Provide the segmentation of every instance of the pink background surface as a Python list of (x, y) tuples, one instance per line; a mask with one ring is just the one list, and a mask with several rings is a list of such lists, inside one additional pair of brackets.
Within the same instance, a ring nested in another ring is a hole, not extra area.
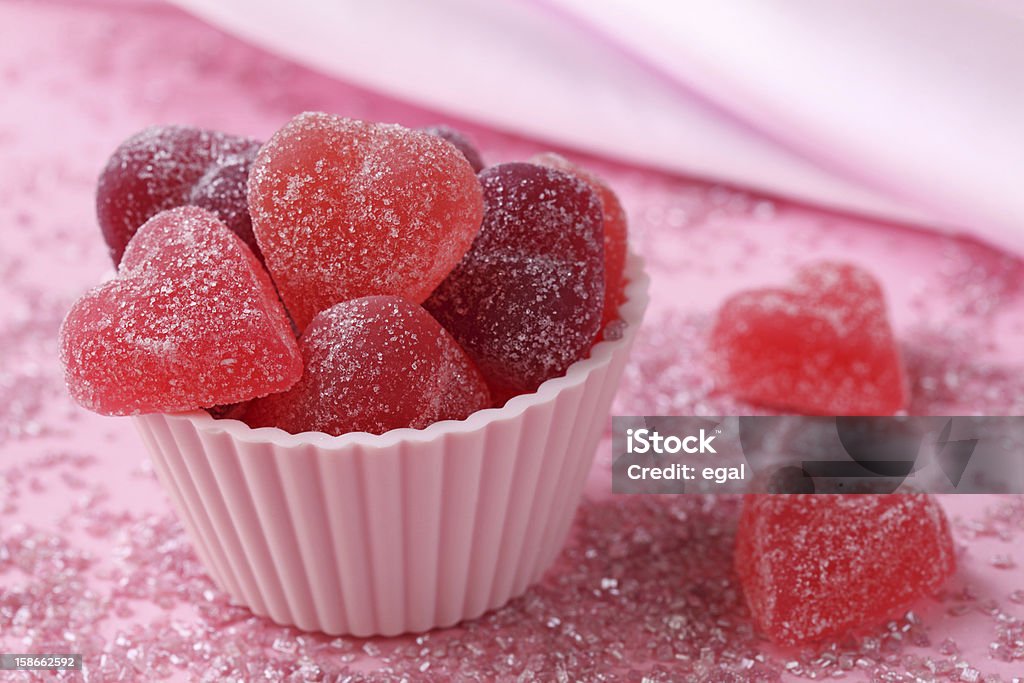
[[(252, 48), (165, 5), (114, 2), (32, 3), (6, 0), (0, 4), (4, 40), (0, 45), (0, 227), (0, 552), (0, 652), (36, 651), (46, 639), (17, 616), (19, 607), (46, 602), (57, 611), (43, 631), (66, 638), (66, 651), (94, 652), (93, 666), (107, 681), (126, 668), (125, 681), (143, 677), (133, 666), (132, 646), (151, 644), (178, 626), (184, 643), (199, 643), (190, 660), (209, 662), (217, 647), (228, 662), (268, 655), (278, 641), (277, 653), (324, 652), (287, 629), (251, 621), (236, 638), (217, 621), (232, 613), (215, 591), (206, 598), (216, 611), (194, 603), (212, 587), (205, 585), (129, 421), (92, 415), (74, 407), (64, 395), (54, 346), (58, 324), (73, 299), (112, 271), (93, 213), (94, 178), (110, 151), (128, 134), (153, 123), (185, 123), (265, 137), (297, 112), (316, 109), (418, 126), (445, 120), (469, 132), (489, 162), (525, 158), (543, 147), (512, 134), (478, 127), (347, 85)], [(820, 257), (842, 257), (870, 268), (884, 282), (913, 385), (912, 413), (1023, 414), (1024, 266), (1018, 258), (977, 243), (825, 212), (736, 190), (563, 151), (604, 174), (619, 192), (630, 217), (634, 248), (648, 259), (653, 302), (613, 412), (718, 414), (749, 409), (715, 393), (703, 363), (707, 318), (724, 296), (746, 286), (784, 281), (797, 264)], [(1024, 660), (1004, 662), (989, 656), (998, 621), (1024, 617), (1021, 539), (1024, 532), (1024, 506), (1019, 497), (964, 496), (944, 498), (962, 548), (961, 568), (942, 601), (926, 600), (915, 607), (930, 635), (931, 648), (910, 648), (900, 655), (960, 662), (953, 675), (1024, 675)], [(646, 519), (660, 534), (672, 529), (669, 513), (694, 501), (615, 499), (607, 493), (610, 450), (607, 440), (600, 446), (570, 554), (554, 568), (534, 597), (556, 606), (567, 576), (598, 580), (611, 569), (643, 572), (662, 561), (656, 546), (634, 565), (572, 566), (593, 544), (600, 555), (628, 520)], [(399, 641), (358, 644), (364, 653), (348, 664), (372, 672)], [(768, 664), (781, 670), (798, 655), (760, 644)], [(580, 593), (580, 608), (596, 608), (614, 599), (597, 587)], [(631, 614), (660, 615), (641, 591), (631, 597)], [(708, 514), (728, 532), (733, 506), (726, 500)], [(200, 669), (172, 663), (168, 671), (177, 679), (197, 678)], [(488, 622), (497, 628), (531, 604), (528, 599)], [(537, 638), (532, 647), (564, 648), (557, 639)], [(449, 633), (470, 642), (481, 637), (473, 628)], [(942, 652), (939, 645), (949, 637), (961, 653)], [(888, 668), (904, 673), (914, 667), (896, 660)], [(801, 680), (790, 666), (782, 678)], [(635, 637), (609, 631), (607, 639)], [(185, 563), (170, 568), (160, 557)], [(61, 584), (72, 604), (60, 601)], [(183, 571), (180, 588), (171, 579)], [(685, 571), (677, 583), (686, 592)]]

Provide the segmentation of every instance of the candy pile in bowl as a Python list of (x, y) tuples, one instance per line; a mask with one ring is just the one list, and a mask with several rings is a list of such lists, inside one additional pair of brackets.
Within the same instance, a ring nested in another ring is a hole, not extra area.
[(588, 354), (622, 303), (627, 221), (616, 197), (603, 182), (555, 154), (483, 168), (479, 153), (457, 132), (444, 127), (416, 130), (308, 112), (293, 119), (266, 142), (185, 127), (152, 127), (128, 139), (114, 152), (99, 180), (97, 199), (99, 224), (118, 269), (117, 277), (86, 293), (67, 314), (59, 337), (69, 392), (82, 406), (103, 414), (124, 415), (203, 409), (242, 420), (255, 427), (276, 426), (290, 432), (379, 433), (401, 427), (422, 428), (440, 420), (459, 419), (536, 388)]

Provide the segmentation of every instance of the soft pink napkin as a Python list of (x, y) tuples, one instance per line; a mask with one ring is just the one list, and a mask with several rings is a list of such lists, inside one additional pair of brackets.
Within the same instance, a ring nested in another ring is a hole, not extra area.
[(175, 0), (178, 4), (243, 37), (336, 76), (452, 114), (552, 142), (638, 163), (744, 185), (802, 200), (926, 226), (969, 233), (1020, 253), (1024, 249), (1024, 6), (1012, 0), (743, 0), (737, 2), (589, 0), (537, 0), (518, 2), (380, 0), (370, 3), (302, 0), (284, 4), (261, 0)]

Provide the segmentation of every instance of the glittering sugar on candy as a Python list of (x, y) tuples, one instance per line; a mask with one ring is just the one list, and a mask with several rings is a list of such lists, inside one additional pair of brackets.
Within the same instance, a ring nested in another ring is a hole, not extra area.
[(147, 220), (163, 210), (186, 205), (197, 205), (212, 211), (259, 256), (246, 201), (246, 187), (249, 168), (260, 146), (257, 140), (185, 126), (152, 126), (128, 138), (113, 152), (99, 178), (96, 199), (98, 221), (115, 263), (119, 263), (130, 239)]
[(476, 367), (451, 337), (423, 308), (395, 296), (372, 296), (338, 304), (315, 316), (299, 343), (306, 369), (300, 382), (289, 391), (252, 401), (242, 417), (251, 427), (275, 426), (290, 432), (318, 431), (336, 435), (351, 432), (381, 433), (401, 427), (423, 428), (439, 420), (460, 419), (491, 404), (488, 389)]
[(441, 124), (422, 128), (422, 131), (446, 140), (455, 146), (463, 155), (473, 168), (474, 172), (479, 173), (484, 167), (484, 163), (480, 154), (476, 148), (463, 133), (446, 125)]
[(566, 171), (585, 181), (597, 194), (602, 208), (604, 232), (605, 278), (605, 296), (602, 326), (618, 317), (618, 310), (625, 298), (623, 278), (627, 253), (627, 219), (625, 211), (618, 197), (606, 182), (594, 174), (569, 161), (560, 155), (549, 152), (532, 157), (532, 162)]
[(61, 353), (68, 390), (77, 402), (93, 411), (114, 415), (185, 411), (227, 404), (289, 389), (302, 373), (302, 362), (292, 330), (269, 277), (247, 246), (210, 212), (196, 207), (182, 207), (160, 213), (145, 224), (128, 245), (117, 278), (89, 291), (71, 308), (60, 330)]
[(364, 122), (324, 113), (304, 113), (291, 120), (262, 147), (251, 171), (248, 195), (254, 230), (269, 269), (287, 307), (301, 330), (317, 313), (339, 302), (370, 295), (397, 295), (420, 304), (466, 253), (479, 229), (483, 210), (481, 189), (471, 165), (455, 146), (437, 136), (392, 125)]
[(584, 182), (563, 171), (529, 163), (506, 163), (486, 169), (480, 176), (484, 192), (485, 212), (480, 233), (466, 256), (424, 304), (475, 360), (499, 402), (509, 396), (534, 390), (545, 380), (559, 375), (588, 352), (600, 327), (604, 293), (603, 231), (599, 199)]
[(921, 597), (934, 593), (955, 571), (955, 553), (947, 518), (933, 496), (921, 494), (779, 495), (755, 494), (746, 496), (737, 534), (735, 566), (755, 623), (773, 640), (787, 645), (836, 637), (875, 625), (899, 615)]

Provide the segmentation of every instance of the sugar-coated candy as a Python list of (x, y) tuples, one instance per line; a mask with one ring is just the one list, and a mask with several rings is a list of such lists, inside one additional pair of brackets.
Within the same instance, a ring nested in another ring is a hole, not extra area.
[(215, 214), (238, 235), (262, 262), (262, 255), (252, 230), (252, 225), (247, 202), (247, 183), (249, 171), (255, 156), (255, 151), (250, 155), (224, 159), (219, 163), (210, 166), (205, 174), (193, 185), (188, 198), (187, 204), (207, 209)]
[(268, 267), (296, 324), (302, 330), (317, 313), (341, 301), (377, 294), (397, 295), (421, 303), (464, 255), (479, 230), (483, 209), (480, 185), (467, 159), (452, 145), (436, 136), (395, 125), (368, 123), (323, 113), (304, 113), (291, 120), (262, 147), (250, 173), (249, 202), (255, 233)]
[(290, 388), (302, 374), (302, 361), (292, 329), (267, 273), (247, 246), (213, 214), (197, 207), (187, 206), (161, 212), (145, 223), (126, 248), (117, 278), (90, 291), (73, 306), (60, 329), (60, 348), (69, 392), (82, 406), (103, 414), (119, 415), (183, 411), (230, 404)]
[(480, 153), (464, 134), (457, 130), (445, 125), (441, 124), (422, 128), (421, 130), (430, 134), (444, 139), (451, 143), (460, 151), (470, 164), (475, 172), (479, 173), (484, 168), (484, 164)]
[(897, 617), (920, 597), (934, 592), (955, 570), (955, 552), (946, 515), (933, 497), (925, 494), (772, 495), (747, 495), (737, 531), (735, 567), (756, 625), (775, 642), (790, 645), (836, 637)]
[(100, 176), (97, 189), (97, 214), (99, 224), (115, 264), (120, 262), (126, 246), (139, 227), (158, 212), (183, 205), (196, 204), (212, 210), (258, 254), (246, 200), (246, 188), (248, 169), (260, 146), (259, 141), (218, 132), (183, 126), (152, 126), (128, 138), (112, 154)]
[(601, 208), (596, 194), (582, 181), (563, 171), (529, 163), (506, 163), (489, 168), (480, 175), (485, 205), (484, 222), (472, 248), (424, 305), (461, 344), (477, 364), (498, 399), (535, 390), (544, 380), (564, 373), (569, 366), (587, 353), (599, 329), (604, 299), (604, 262)]
[(619, 199), (607, 183), (597, 176), (556, 153), (549, 152), (533, 156), (531, 162), (559, 169), (571, 173), (586, 182), (597, 194), (602, 206), (604, 233), (605, 272), (605, 298), (602, 327), (610, 321), (618, 318), (618, 310), (625, 299), (624, 290), (624, 272), (627, 253), (628, 231), (626, 214)]
[(907, 399), (906, 382), (900, 354), (888, 318), (882, 288), (871, 274), (851, 264), (824, 262), (802, 267), (791, 287), (750, 290), (732, 296), (721, 306), (709, 341), (716, 360), (713, 366), (720, 386), (735, 395), (753, 403), (810, 414), (843, 415), (889, 415), (904, 409)]
[(317, 314), (299, 340), (306, 371), (300, 381), (288, 391), (250, 402), (242, 419), (254, 427), (275, 426), (293, 433), (316, 431), (337, 435), (350, 432), (382, 433), (399, 427), (422, 428), (441, 420), (457, 420), (491, 404), (488, 389), (478, 370), (452, 337), (420, 306), (394, 296), (371, 296), (340, 303)]

